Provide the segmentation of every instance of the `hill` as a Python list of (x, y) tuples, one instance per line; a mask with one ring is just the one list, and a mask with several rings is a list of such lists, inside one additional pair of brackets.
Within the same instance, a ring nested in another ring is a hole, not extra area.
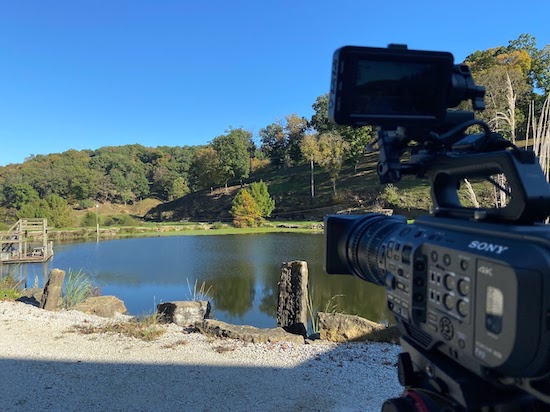
[[(430, 204), (428, 183), (424, 180), (406, 177), (392, 189), (399, 197), (398, 203), (394, 202), (384, 192), (384, 186), (380, 185), (376, 171), (377, 154), (369, 154), (363, 158), (356, 169), (352, 166), (345, 166), (337, 180), (335, 195), (329, 173), (318, 167), (314, 170), (315, 190), (315, 197), (311, 198), (311, 171), (309, 165), (266, 171), (252, 175), (243, 185), (262, 180), (268, 185), (269, 192), (275, 200), (275, 208), (271, 217), (278, 220), (318, 220), (328, 213), (347, 211), (363, 212), (388, 207), (395, 208), (396, 212), (411, 217), (428, 211)], [(229, 212), (233, 198), (241, 187), (238, 182), (230, 182), (227, 188), (221, 187), (189, 194), (173, 201), (160, 204), (152, 208), (143, 217), (149, 220), (176, 221), (188, 220), (197, 221), (231, 221)]]

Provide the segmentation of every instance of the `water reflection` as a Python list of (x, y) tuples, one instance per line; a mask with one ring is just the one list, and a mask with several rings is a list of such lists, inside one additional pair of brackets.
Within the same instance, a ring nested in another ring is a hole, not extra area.
[[(323, 236), (300, 234), (267, 234), (262, 235), (190, 236), (129, 239), (94, 242), (56, 244), (54, 259), (46, 264), (24, 264), (18, 270), (32, 282), (37, 275), (42, 286), (45, 273), (53, 268), (82, 270), (90, 275), (93, 281), (100, 286), (102, 294), (115, 295), (123, 300), (131, 314), (151, 313), (157, 303), (175, 300), (184, 300), (192, 297), (195, 280), (199, 286), (203, 281), (213, 300), (213, 305), (216, 318), (232, 323), (249, 324), (260, 327), (274, 327), (276, 322), (277, 286), (282, 261), (303, 260), (308, 262), (313, 307), (323, 311), (329, 302), (338, 311), (363, 316), (372, 320), (386, 322), (391, 318), (386, 308), (384, 289), (350, 276), (328, 276), (323, 269)], [(5, 265), (2, 272), (10, 267)], [(337, 295), (345, 296), (332, 299)]]

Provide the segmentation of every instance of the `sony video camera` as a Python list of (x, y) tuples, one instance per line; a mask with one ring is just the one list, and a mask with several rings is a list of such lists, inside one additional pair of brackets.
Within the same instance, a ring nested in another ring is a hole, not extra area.
[[(467, 65), (454, 65), (451, 53), (408, 50), (405, 45), (386, 48), (344, 47), (334, 53), (328, 115), (335, 124), (355, 126), (379, 125), (377, 145), (380, 152), (377, 172), (382, 183), (397, 182), (405, 174), (430, 178), (432, 203), (431, 213), (408, 224), (405, 218), (372, 213), (364, 215), (328, 215), (325, 219), (325, 267), (328, 274), (351, 274), (387, 288), (387, 304), (400, 330), (403, 350), (399, 358), (399, 379), (405, 390), (401, 398), (385, 401), (383, 411), (496, 410), (548, 410), (550, 403), (550, 226), (543, 223), (550, 214), (550, 188), (533, 151), (516, 148), (468, 111), (448, 110), (469, 99), (474, 110), (484, 110), (484, 88), (476, 86)], [(507, 187), (498, 186), (511, 198), (506, 206), (498, 208), (474, 208), (461, 205), (458, 189), (463, 179), (486, 179), (496, 184), (494, 175), (505, 175)], [(477, 126), (479, 133), (466, 134), (471, 126)]]

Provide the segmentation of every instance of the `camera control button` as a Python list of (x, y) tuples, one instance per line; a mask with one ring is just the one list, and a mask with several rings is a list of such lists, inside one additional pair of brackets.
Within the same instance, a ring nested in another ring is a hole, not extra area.
[(411, 260), (412, 247), (409, 245), (405, 245), (402, 250), (402, 263), (406, 264), (410, 264)]
[(391, 258), (393, 253), (393, 249), (394, 243), (395, 242), (391, 241), (389, 242), (388, 243), (386, 253), (388, 258)]
[(451, 258), (449, 254), (445, 254), (443, 257), (443, 261), (444, 265), (449, 266), (451, 263)]
[(437, 251), (433, 250), (431, 253), (431, 258), (432, 262), (436, 263), (438, 259), (438, 255)]
[(463, 259), (462, 259), (460, 263), (460, 265), (461, 269), (465, 271), (467, 270), (469, 266), (469, 262), (467, 260)]
[(389, 272), (386, 276), (386, 285), (388, 289), (395, 289), (396, 280), (394, 275), (390, 273)]
[(458, 283), (457, 285), (459, 293), (464, 296), (467, 296), (469, 292), (470, 286), (469, 281), (468, 281), (465, 279), (461, 279)]
[(456, 302), (455, 297), (449, 294), (445, 294), (443, 298), (443, 302), (446, 308), (450, 310), (454, 309), (455, 303)]
[(468, 303), (465, 301), (461, 299), (458, 303), (457, 306), (458, 313), (463, 317), (466, 317), (468, 314)]
[(450, 274), (446, 274), (444, 278), (444, 283), (445, 287), (449, 290), (453, 290), (455, 287), (455, 281), (454, 276)]

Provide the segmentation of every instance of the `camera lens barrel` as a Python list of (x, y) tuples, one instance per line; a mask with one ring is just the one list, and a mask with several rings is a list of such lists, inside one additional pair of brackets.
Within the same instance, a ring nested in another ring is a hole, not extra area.
[(378, 214), (373, 214), (361, 222), (349, 236), (349, 244), (348, 248), (349, 260), (351, 266), (354, 274), (362, 279), (381, 286), (384, 286), (386, 282), (386, 271), (384, 267), (384, 257), (386, 253), (386, 248), (384, 244), (387, 238), (406, 224), (405, 218), (389, 216)]
[(360, 217), (341, 215), (329, 215), (325, 217), (325, 238), (326, 256), (325, 267), (327, 273), (338, 274), (352, 274), (364, 280), (381, 286), (385, 285), (386, 272), (384, 266), (384, 256), (386, 252), (385, 243), (387, 238), (406, 224), (406, 220), (401, 216), (391, 216), (375, 213), (371, 213)]

